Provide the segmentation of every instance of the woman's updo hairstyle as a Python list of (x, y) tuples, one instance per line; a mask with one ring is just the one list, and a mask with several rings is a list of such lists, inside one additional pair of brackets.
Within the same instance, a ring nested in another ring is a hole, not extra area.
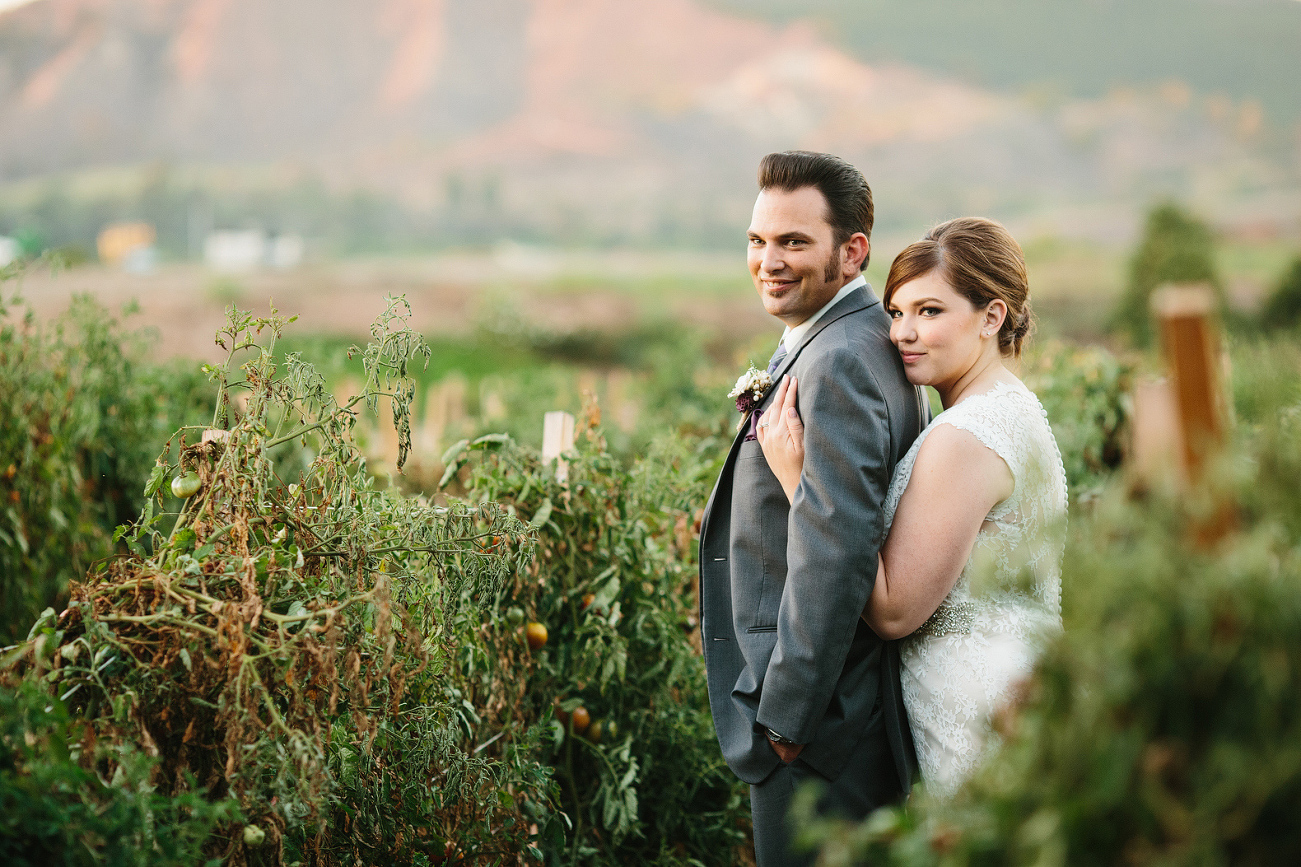
[(997, 298), (1006, 304), (1008, 312), (998, 334), (1000, 352), (1006, 356), (1020, 357), (1023, 343), (1032, 328), (1027, 271), (1022, 250), (1007, 230), (997, 222), (982, 218), (958, 218), (943, 223), (930, 230), (924, 238), (906, 247), (892, 263), (885, 286), (884, 303), (888, 309), (894, 292), (903, 284), (937, 270), (957, 293), (969, 300), (979, 310)]

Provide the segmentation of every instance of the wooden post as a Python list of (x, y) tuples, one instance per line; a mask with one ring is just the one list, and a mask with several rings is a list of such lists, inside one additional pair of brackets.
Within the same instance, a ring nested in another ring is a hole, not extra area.
[(630, 373), (623, 369), (614, 369), (609, 372), (606, 385), (607, 403), (613, 414), (616, 426), (624, 433), (631, 433), (636, 429), (638, 406), (629, 396), (633, 389), (633, 380)]
[(1199, 286), (1173, 286), (1160, 291), (1153, 297), (1153, 308), (1159, 320), (1164, 352), (1170, 372), (1172, 396), (1179, 429), (1178, 445), (1187, 479), (1194, 490), (1209, 491), (1211, 498), (1204, 513), (1193, 518), (1190, 527), (1193, 544), (1208, 549), (1233, 530), (1236, 524), (1233, 504), (1210, 485), (1203, 484), (1210, 463), (1224, 442), (1228, 417), (1220, 374), (1220, 354), (1214, 322), (1214, 296), (1208, 288)]
[(573, 415), (562, 411), (550, 411), (544, 415), (544, 433), (542, 451), (542, 457), (544, 464), (553, 458), (557, 460), (556, 477), (559, 482), (563, 483), (567, 481), (568, 464), (561, 455), (573, 447), (575, 428), (575, 420)]
[(507, 408), (501, 394), (503, 385), (500, 377), (485, 377), (480, 383), (479, 402), (481, 419), (487, 423), (494, 423), (505, 419), (508, 414)]
[(1223, 441), (1225, 430), (1224, 407), (1217, 367), (1219, 355), (1218, 341), (1213, 322), (1214, 298), (1210, 290), (1204, 287), (1175, 286), (1161, 290), (1153, 297), (1153, 307), (1159, 321), (1165, 357), (1169, 366), (1182, 443), (1182, 461), (1192, 481), (1199, 479), (1207, 461)]
[(1166, 378), (1144, 377), (1136, 381), (1133, 394), (1132, 445), (1128, 467), (1131, 487), (1139, 492), (1160, 489), (1163, 483), (1176, 480), (1183, 482), (1183, 446), (1178, 413), (1170, 381)]

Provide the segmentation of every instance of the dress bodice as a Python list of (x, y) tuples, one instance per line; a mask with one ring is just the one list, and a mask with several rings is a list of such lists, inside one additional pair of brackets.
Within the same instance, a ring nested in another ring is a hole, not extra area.
[(1062, 460), (1044, 410), (1036, 396), (1021, 384), (999, 381), (989, 392), (969, 397), (937, 415), (898, 464), (886, 499), (885, 516), (887, 533), (908, 482), (917, 456), (928, 434), (944, 423), (969, 432), (1003, 459), (1014, 477), (1013, 493), (990, 510), (978, 534), (972, 554), (949, 595), (919, 632), (926, 635), (969, 630), (976, 613), (1003, 602), (1018, 603), (1015, 607), (1059, 622), (1061, 594), (1060, 568), (1067, 503), (1067, 490)]

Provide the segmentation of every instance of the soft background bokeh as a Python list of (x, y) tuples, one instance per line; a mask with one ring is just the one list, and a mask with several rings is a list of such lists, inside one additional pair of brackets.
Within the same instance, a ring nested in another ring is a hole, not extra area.
[(757, 159), (770, 150), (798, 147), (838, 152), (862, 167), (876, 191), (878, 218), (870, 276), (879, 287), (892, 255), (936, 221), (963, 213), (1003, 220), (1025, 245), (1046, 330), (1087, 339), (1099, 337), (1148, 207), (1166, 198), (1178, 201), (1215, 228), (1230, 298), (1245, 309), (1257, 307), (1301, 239), (1301, 109), (1294, 53), (1301, 40), (1301, 5), (1293, 0), (1099, 0), (1095, 2), (814, 0), (795, 7), (766, 0), (481, 0), (36, 0), (0, 14), (0, 233), (33, 246), (57, 246), (94, 262), (98, 233), (114, 220), (146, 221), (157, 235), (151, 256), (127, 261), (136, 273), (94, 265), (26, 282), (25, 292), (44, 313), (62, 308), (73, 291), (92, 291), (112, 305), (137, 297), (147, 320), (163, 327), (162, 352), (206, 357), (222, 306), (233, 299), (262, 306), (271, 295), (313, 331), (354, 334), (380, 310), (385, 292), (403, 291), (414, 301), (416, 325), (433, 334), (462, 335), (502, 303), (529, 321), (564, 331), (611, 328), (642, 317), (667, 317), (741, 340), (773, 331), (749, 296), (741, 255)]

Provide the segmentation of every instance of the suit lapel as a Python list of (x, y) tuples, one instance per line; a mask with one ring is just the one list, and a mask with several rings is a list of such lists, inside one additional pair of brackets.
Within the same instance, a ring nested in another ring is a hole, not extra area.
[(773, 375), (774, 386), (765, 397), (765, 405), (769, 396), (776, 391), (775, 387), (800, 353), (820, 332), (834, 321), (880, 303), (872, 291), (869, 284), (850, 293), (824, 314), (810, 329), (797, 346), (789, 350), (787, 355)]

